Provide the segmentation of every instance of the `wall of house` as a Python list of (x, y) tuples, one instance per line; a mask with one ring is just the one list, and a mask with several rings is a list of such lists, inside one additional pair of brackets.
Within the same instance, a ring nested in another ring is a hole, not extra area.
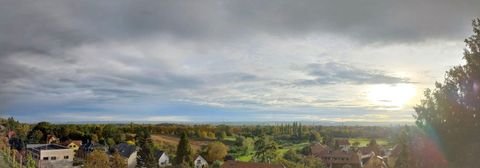
[(127, 164), (128, 164), (128, 168), (135, 168), (137, 164), (137, 153), (136, 151), (132, 153), (128, 159)]
[(208, 168), (208, 163), (206, 162), (207, 161), (201, 158), (197, 158), (194, 162), (195, 166), (195, 168)]
[[(45, 168), (69, 168), (73, 167), (73, 162), (74, 154), (73, 150), (69, 149), (60, 149), (58, 150), (42, 150), (41, 149), (39, 159), (38, 157), (40, 167)], [(48, 160), (43, 160), (44, 157), (48, 157)], [(52, 160), (52, 157), (55, 157), (55, 160)], [(64, 158), (67, 157), (69, 158)]]
[(166, 154), (164, 154), (159, 158), (158, 165), (161, 167), (165, 167), (170, 165), (169, 158)]

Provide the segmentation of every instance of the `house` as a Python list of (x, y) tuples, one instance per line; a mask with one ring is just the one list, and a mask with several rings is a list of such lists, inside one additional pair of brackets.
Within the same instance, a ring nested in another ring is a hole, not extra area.
[(324, 164), (329, 168), (360, 168), (363, 166), (361, 161), (360, 156), (358, 153), (351, 151), (338, 150), (334, 150), (330, 148), (327, 146), (320, 144), (316, 143), (318, 144), (314, 144), (310, 147), (311, 153), (311, 155), (319, 159), (321, 159)]
[(96, 143), (92, 142), (88, 140), (84, 142), (86, 143), (82, 143), (82, 144), (79, 148), (76, 154), (76, 157), (79, 158), (85, 159), (88, 155), (89, 154), (95, 150), (98, 150), (106, 152), (108, 151), (108, 148), (106, 146)]
[(222, 168), (284, 168), (286, 167), (280, 164), (273, 164), (263, 163), (247, 162), (243, 162), (231, 160), (229, 160), (225, 162), (224, 163), (221, 167)]
[(208, 163), (203, 157), (199, 155), (194, 161), (194, 168), (208, 168)]
[(58, 142), (59, 140), (56, 136), (52, 134), (48, 134), (47, 137), (47, 142), (46, 140), (47, 144), (54, 143)]
[(117, 153), (118, 151), (121, 157), (122, 156), (126, 160), (128, 168), (132, 168), (136, 167), (137, 161), (137, 157), (138, 147), (125, 143), (120, 143), (114, 147), (114, 149)]
[(335, 142), (335, 146), (339, 148), (340, 150), (345, 151), (349, 151), (351, 143), (350, 145), (350, 141), (349, 143), (348, 139), (336, 139)]
[(12, 130), (10, 130), (9, 132), (8, 130), (7, 137), (9, 139), (10, 139), (14, 137), (16, 137), (16, 132)]
[(376, 155), (372, 151), (372, 153), (369, 159), (364, 163), (363, 168), (388, 168), (387, 164), (385, 162), (383, 157)]
[(76, 153), (82, 144), (82, 141), (80, 140), (68, 140), (66, 141), (61, 143), (60, 145), (62, 145), (70, 149), (73, 149), (75, 153)]
[(27, 144), (27, 152), (31, 154), (33, 159), (36, 161), (38, 167), (45, 168), (69, 168), (73, 167), (73, 163), (74, 153), (72, 149), (67, 148), (67, 147), (55, 144)]
[(157, 158), (159, 167), (163, 167), (170, 166), (171, 164), (169, 160), (169, 158), (167, 154), (163, 151), (161, 151), (157, 150), (155, 153), (155, 157)]
[(362, 155), (370, 155), (373, 151), (376, 155), (383, 156), (386, 154), (384, 149), (382, 147), (378, 146), (367, 146), (363, 147), (359, 147), (358, 149), (358, 152)]

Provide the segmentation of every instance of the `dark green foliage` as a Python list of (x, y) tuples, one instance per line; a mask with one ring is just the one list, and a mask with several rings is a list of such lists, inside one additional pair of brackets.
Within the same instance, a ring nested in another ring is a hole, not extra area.
[(321, 137), (320, 133), (319, 133), (316, 131), (311, 131), (309, 139), (310, 142), (320, 142), (322, 141), (322, 137)]
[(289, 150), (284, 154), (283, 158), (290, 161), (294, 162), (298, 162), (302, 160), (302, 156), (298, 154), (297, 153), (295, 150), (291, 149)]
[(186, 133), (183, 133), (180, 139), (179, 143), (177, 147), (177, 151), (175, 159), (175, 163), (180, 165), (181, 164), (185, 164), (189, 165), (191, 164), (193, 160), (192, 158), (193, 152), (191, 147)]
[(408, 137), (408, 133), (406, 129), (403, 129), (400, 134), (398, 140), (398, 146), (400, 149), (400, 153), (396, 161), (395, 162), (395, 168), (406, 168), (413, 167), (409, 164), (411, 164), (411, 160), (409, 154), (408, 142), (409, 138)]
[(262, 136), (256, 141), (255, 142), (255, 150), (256, 152), (254, 156), (255, 160), (259, 161), (257, 162), (262, 162), (271, 163), (277, 156), (277, 152), (278, 146), (276, 142), (271, 139), (271, 137), (263, 136)]
[(480, 127), (480, 19), (473, 20), (473, 30), (474, 34), (465, 40), (467, 48), (464, 51), (463, 58), (467, 64), (456, 66), (447, 71), (443, 83), (435, 83), (435, 88), (431, 90), (427, 89), (425, 92), (425, 98), (414, 108), (416, 112), (416, 125), (422, 129), (433, 137), (438, 137), (442, 142), (446, 154), (450, 164), (456, 167), (477, 167), (478, 156), (480, 156), (480, 145), (478, 142), (480, 135), (478, 131)]
[(135, 167), (143, 168), (147, 168), (154, 167), (158, 164), (158, 160), (156, 160), (155, 153), (155, 149), (151, 139), (150, 131), (144, 128), (139, 130), (138, 129), (136, 136), (137, 140), (137, 144), (140, 148), (137, 158), (137, 166)]

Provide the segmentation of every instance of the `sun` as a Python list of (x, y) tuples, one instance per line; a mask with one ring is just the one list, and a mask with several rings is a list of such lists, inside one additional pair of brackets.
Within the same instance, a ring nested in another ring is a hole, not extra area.
[(374, 85), (369, 88), (368, 87), (367, 96), (368, 100), (372, 103), (376, 105), (385, 106), (385, 108), (390, 109), (397, 109), (402, 107), (406, 105), (416, 94), (416, 87), (412, 84), (398, 84), (392, 85), (382, 84), (380, 85)]

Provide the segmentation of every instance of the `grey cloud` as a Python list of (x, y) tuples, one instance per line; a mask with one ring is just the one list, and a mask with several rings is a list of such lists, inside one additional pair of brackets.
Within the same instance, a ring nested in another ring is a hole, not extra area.
[(313, 1), (308, 0), (300, 1), (245, 1), (154, 1), (143, 0), (128, 1), (63, 1), (59, 0), (35, 1), (1, 0), (0, 5), (0, 56), (19, 51), (38, 53), (49, 53), (45, 55), (61, 55), (64, 48), (79, 45), (93, 41), (130, 40), (137, 38), (149, 38), (156, 35), (170, 35), (177, 39), (198, 39), (204, 41), (219, 39), (233, 39), (266, 33), (278, 36), (286, 36), (312, 34), (335, 34), (369, 42), (402, 41), (414, 41), (432, 38), (463, 38), (469, 30), (469, 23), (472, 18), (480, 16), (478, 8), (480, 1), (472, 0), (462, 0), (458, 1), (442, 0), (401, 1), (389, 0), (380, 1), (376, 0), (367, 0), (349, 1), (345, 0), (329, 1)]
[(383, 71), (371, 69), (364, 69), (347, 64), (343, 63), (331, 62), (320, 64), (311, 64), (306, 67), (306, 72), (311, 76), (315, 78), (311, 80), (302, 80), (297, 82), (297, 84), (302, 85), (323, 85), (344, 83), (351, 84), (384, 84), (407, 83), (411, 83), (408, 78), (403, 78), (397, 77), (390, 75)]

